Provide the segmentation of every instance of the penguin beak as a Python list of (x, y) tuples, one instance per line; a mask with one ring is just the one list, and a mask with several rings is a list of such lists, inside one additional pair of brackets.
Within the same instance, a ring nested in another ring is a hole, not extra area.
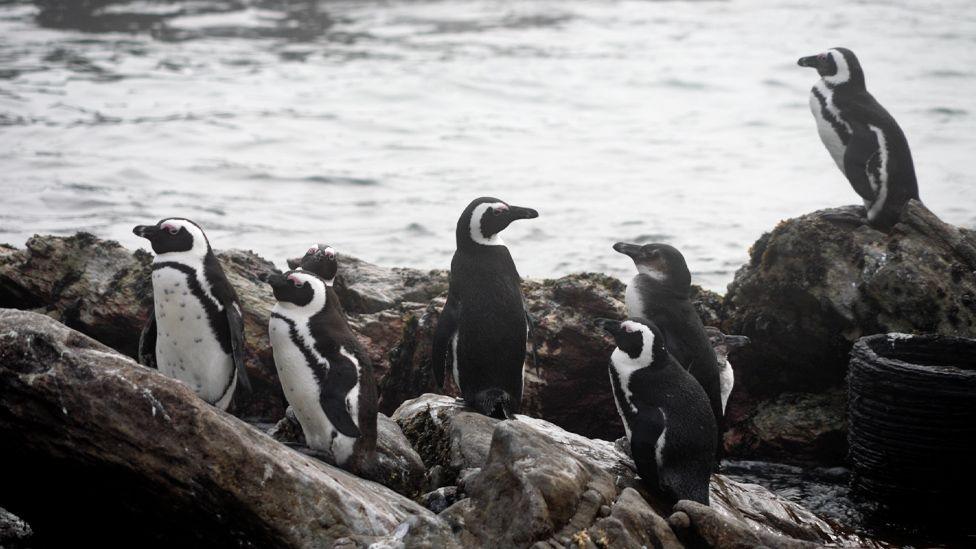
[(299, 268), (301, 264), (302, 258), (293, 258), (285, 260), (290, 270), (294, 270)]
[(620, 332), (621, 328), (621, 322), (615, 320), (603, 318), (599, 318), (594, 321), (595, 326), (602, 329), (611, 335), (616, 336)]
[(287, 279), (283, 274), (277, 273), (273, 273), (265, 276), (264, 281), (270, 285), (274, 289), (281, 287), (287, 284)]
[(741, 348), (749, 344), (750, 340), (747, 336), (737, 335), (726, 335), (724, 340), (727, 348), (729, 350)]
[(509, 206), (509, 214), (513, 220), (522, 219), (533, 219), (538, 217), (539, 215), (537, 211), (533, 209), (529, 208), (514, 206)]
[(626, 255), (634, 259), (639, 253), (641, 249), (641, 246), (635, 244), (631, 244), (622, 242), (618, 242), (613, 245), (613, 249), (619, 253)]
[(160, 230), (158, 226), (152, 225), (139, 225), (134, 227), (132, 232), (137, 236), (148, 239), (150, 239), (157, 234)]
[(801, 57), (797, 62), (798, 66), (816, 68), (819, 66), (819, 61), (818, 56), (814, 55), (814, 56)]

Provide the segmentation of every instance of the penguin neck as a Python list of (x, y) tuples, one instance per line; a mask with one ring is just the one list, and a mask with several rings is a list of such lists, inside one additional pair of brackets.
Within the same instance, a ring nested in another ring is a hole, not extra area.
[(640, 286), (643, 287), (656, 294), (661, 294), (680, 299), (687, 299), (690, 295), (690, 284), (679, 283), (670, 279), (653, 276), (645, 272), (639, 272), (632, 283), (641, 282)]
[(170, 263), (178, 263), (199, 270), (203, 268), (208, 255), (213, 255), (208, 248), (204, 253), (194, 248), (186, 251), (174, 252), (168, 252), (156, 255), (153, 259), (153, 264)]
[(307, 325), (311, 318), (323, 312), (327, 309), (329, 302), (325, 293), (316, 292), (310, 302), (304, 305), (297, 305), (293, 303), (279, 301), (274, 307), (272, 312), (287, 319), (303, 325)]

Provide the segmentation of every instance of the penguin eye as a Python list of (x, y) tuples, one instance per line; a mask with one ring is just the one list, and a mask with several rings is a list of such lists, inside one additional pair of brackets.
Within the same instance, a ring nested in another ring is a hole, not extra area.
[(175, 235), (179, 233), (179, 228), (172, 226), (168, 225), (164, 227), (171, 235)]
[(817, 56), (819, 61), (824, 61), (828, 59), (828, 54), (826, 53), (822, 53)]
[(491, 215), (497, 216), (499, 215), (504, 211), (500, 209), (490, 208), (489, 207), (489, 211), (493, 214)]

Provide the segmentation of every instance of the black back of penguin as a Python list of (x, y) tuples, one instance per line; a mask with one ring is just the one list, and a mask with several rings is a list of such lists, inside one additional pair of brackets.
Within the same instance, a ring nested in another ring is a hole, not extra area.
[(820, 54), (799, 59), (798, 65), (817, 69), (822, 79), (811, 89), (811, 106), (821, 138), (831, 155), (854, 189), (864, 201), (870, 225), (886, 231), (898, 221), (901, 212), (908, 200), (919, 198), (915, 169), (908, 142), (900, 126), (888, 112), (866, 89), (864, 74), (859, 61), (852, 51), (846, 48), (833, 48)]
[(704, 391), (694, 378), (667, 351), (663, 342), (663, 334), (654, 323), (646, 319), (631, 318), (623, 322), (599, 318), (596, 323), (613, 337), (617, 347), (612, 353), (609, 368), (610, 377), (618, 412), (627, 429), (633, 457), (641, 477), (648, 486), (663, 493), (672, 503), (681, 499), (690, 499), (707, 505), (709, 501), (709, 483), (715, 457), (716, 441), (716, 424)]
[(683, 256), (677, 249), (665, 244), (635, 245), (620, 242), (614, 245), (615, 250), (632, 258), (639, 272), (628, 285), (626, 293), (626, 303), (629, 316), (646, 318), (653, 322), (662, 333), (666, 349), (699, 383), (707, 396), (717, 424), (722, 426), (724, 417), (721, 394), (720, 368), (704, 326), (690, 298), (691, 275)]
[(519, 411), (522, 393), (522, 371), (526, 353), (527, 323), (519, 276), (510, 253), (498, 234), (514, 220), (535, 218), (538, 214), (534, 210), (510, 205), (490, 196), (475, 200), (465, 209), (458, 221), (456, 233), (457, 249), (452, 260), (448, 300), (439, 320), (434, 342), (432, 365), (435, 379), (441, 383), (447, 365), (466, 402), (481, 413), (497, 417), (509, 417)]

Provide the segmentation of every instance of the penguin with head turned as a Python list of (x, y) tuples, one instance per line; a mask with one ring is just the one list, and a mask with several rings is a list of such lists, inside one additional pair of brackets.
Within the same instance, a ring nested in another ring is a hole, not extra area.
[(338, 465), (359, 473), (368, 472), (374, 461), (377, 432), (377, 396), (371, 363), (338, 305), (338, 299), (333, 289), (320, 276), (304, 270), (294, 270), (266, 277), (278, 302), (272, 311), (269, 323), (269, 335), (276, 367), (284, 394), (301, 426), (309, 447), (324, 454)]
[(311, 272), (323, 279), (329, 287), (333, 287), (338, 271), (338, 258), (336, 250), (332, 247), (328, 245), (319, 243), (310, 247), (306, 252), (303, 257), (296, 259), (289, 259), (287, 262), (289, 269), (295, 270), (299, 269)]
[(623, 322), (600, 318), (595, 323), (614, 338), (617, 347), (612, 351), (609, 368), (610, 379), (616, 405), (631, 446), (631, 453), (641, 478), (651, 489), (665, 496), (671, 504), (684, 499), (709, 505), (709, 482), (715, 458), (717, 428), (710, 404), (702, 388), (665, 348), (663, 332), (652, 322), (641, 318), (631, 318)]
[(436, 383), (442, 384), (447, 364), (464, 401), (482, 414), (500, 418), (511, 418), (520, 409), (527, 336), (529, 324), (521, 290), (521, 280), (509, 251), (498, 234), (516, 220), (537, 218), (538, 213), (532, 209), (510, 205), (496, 198), (483, 197), (474, 200), (462, 212), (456, 227), (457, 249), (452, 259), (448, 297), (438, 321), (432, 348), (432, 369)]
[(707, 396), (717, 424), (721, 430), (723, 423), (723, 413), (719, 365), (703, 324), (690, 298), (691, 286), (691, 276), (683, 255), (671, 245), (656, 243), (641, 245), (618, 242), (612, 247), (618, 252), (629, 256), (634, 262), (638, 272), (627, 286), (625, 297), (628, 316), (650, 319), (663, 333), (663, 343), (674, 358), (698, 381)]
[(230, 284), (203, 231), (196, 223), (184, 218), (166, 218), (153, 225), (135, 226), (133, 233), (148, 240), (156, 254), (152, 266), (153, 306), (141, 335), (139, 345), (140, 364), (158, 368), (161, 373), (186, 383), (204, 400), (222, 410), (227, 410), (238, 387), (251, 390), (244, 362), (244, 323), (236, 292)]
[(912, 157), (905, 135), (895, 120), (866, 89), (864, 74), (857, 58), (851, 50), (838, 47), (816, 55), (800, 58), (797, 65), (816, 69), (821, 78), (811, 90), (810, 105), (822, 142), (857, 194), (864, 200), (868, 224), (885, 232), (897, 222), (906, 203), (911, 199), (920, 199)]
[(731, 351), (748, 345), (750, 341), (748, 337), (740, 335), (728, 335), (711, 326), (706, 326), (705, 328), (710, 344), (715, 352), (717, 361), (719, 365), (721, 402), (723, 414), (725, 412), (730, 394), (734, 386), (734, 373), (732, 364), (728, 357)]

